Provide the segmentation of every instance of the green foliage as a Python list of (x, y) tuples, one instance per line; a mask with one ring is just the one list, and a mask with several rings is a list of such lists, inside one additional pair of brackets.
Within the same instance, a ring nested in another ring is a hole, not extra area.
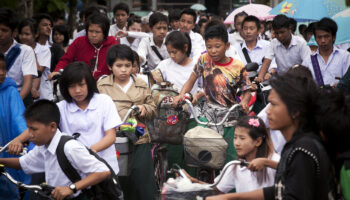
[(18, 4), (19, 0), (1, 0), (0, 3), (0, 7), (7, 7), (12, 9), (16, 9), (16, 8)]
[(34, 6), (34, 12), (37, 13), (41, 12), (48, 13), (56, 13), (61, 12), (68, 11), (68, 7), (67, 4), (68, 0), (34, 0), (33, 4)]

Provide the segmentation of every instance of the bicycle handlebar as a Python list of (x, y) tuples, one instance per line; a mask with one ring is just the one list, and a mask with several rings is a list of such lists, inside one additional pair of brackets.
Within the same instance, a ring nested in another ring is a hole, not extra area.
[[(5, 145), (6, 146), (0, 147), (0, 153), (2, 153), (9, 145), (12, 141), (10, 141), (10, 142)], [(28, 147), (23, 147), (23, 149), (21, 153), (19, 155), (23, 156), (23, 155), (27, 154), (28, 149), (26, 148)]]
[(123, 120), (123, 123), (125, 123), (128, 119), (132, 112), (135, 111), (137, 114), (138, 116), (139, 112), (139, 107), (135, 105), (133, 105), (128, 111), (125, 116)]
[(193, 115), (197, 123), (203, 125), (215, 126), (219, 126), (223, 124), (226, 120), (231, 112), (236, 109), (241, 108), (241, 105), (239, 104), (234, 104), (234, 105), (230, 107), (228, 111), (224, 117), (221, 121), (217, 123), (209, 122), (203, 122), (198, 119), (198, 115), (197, 114), (194, 110), (194, 108), (190, 100), (186, 99), (184, 99), (184, 100), (189, 107), (190, 107), (190, 111)]

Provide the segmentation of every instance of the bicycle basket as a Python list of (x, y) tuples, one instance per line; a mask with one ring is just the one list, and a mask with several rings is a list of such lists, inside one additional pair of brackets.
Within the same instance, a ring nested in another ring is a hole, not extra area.
[(185, 150), (184, 153), (185, 157), (185, 161), (188, 166), (195, 167), (205, 167), (215, 169), (221, 169), (225, 164), (228, 145), (225, 139), (219, 134), (213, 130), (208, 128), (197, 126), (186, 133), (184, 137), (184, 146)]
[(154, 99), (157, 106), (157, 116), (151, 121), (145, 121), (150, 134), (152, 142), (157, 143), (182, 144), (183, 138), (183, 134), (185, 133), (186, 129), (187, 120), (189, 119), (189, 115), (184, 108), (173, 108), (172, 104), (173, 102), (173, 97), (178, 95), (178, 92), (169, 84), (165, 87), (161, 87), (156, 84), (152, 87), (152, 95)]

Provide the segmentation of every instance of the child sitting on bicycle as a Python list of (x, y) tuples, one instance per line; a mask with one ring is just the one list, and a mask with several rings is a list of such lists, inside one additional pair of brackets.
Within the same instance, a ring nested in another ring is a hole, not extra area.
[[(215, 183), (219, 182), (215, 189), (221, 192), (226, 193), (235, 188), (236, 192), (244, 192), (274, 185), (274, 177), (280, 156), (276, 153), (274, 151), (272, 143), (263, 121), (257, 117), (245, 116), (239, 119), (235, 128), (235, 133), (233, 141), (239, 159), (242, 159), (249, 163), (248, 167), (243, 166), (241, 167), (232, 165), (228, 167), (224, 174), (220, 174), (214, 181)], [(189, 176), (191, 181), (197, 183), (203, 183), (197, 179)], [(219, 181), (220, 176), (223, 178)]]
[[(189, 78), (182, 88), (179, 96), (174, 99), (175, 106), (180, 100), (184, 98), (185, 93), (190, 92), (194, 86), (198, 78), (201, 78), (206, 98), (208, 108), (206, 110), (212, 113), (208, 115), (213, 117), (208, 121), (220, 121), (221, 116), (220, 116), (219, 111), (223, 112), (223, 115), (227, 113), (228, 108), (237, 103), (241, 104), (243, 109), (247, 112), (248, 108), (248, 103), (250, 99), (250, 93), (249, 89), (250, 87), (247, 83), (247, 74), (242, 62), (231, 57), (226, 57), (225, 52), (229, 49), (230, 45), (228, 41), (228, 35), (225, 26), (222, 24), (217, 24), (206, 28), (205, 35), (205, 40), (207, 52), (200, 57)], [(223, 136), (231, 142), (229, 142), (227, 162), (236, 158), (232, 141), (234, 129), (230, 119), (224, 125), (223, 135), (221, 129), (219, 131)], [(238, 100), (238, 89), (242, 94), (242, 98), (240, 102)]]
[[(98, 83), (98, 88), (100, 92), (109, 95), (113, 100), (120, 115), (123, 119), (128, 110), (134, 105), (138, 106), (140, 114), (136, 117), (138, 124), (145, 124), (146, 119), (151, 120), (156, 114), (156, 106), (151, 95), (151, 91), (146, 83), (132, 74), (133, 58), (133, 53), (130, 47), (123, 45), (115, 45), (110, 48), (107, 53), (107, 64), (112, 73), (112, 74), (99, 80)], [(130, 175), (126, 183), (122, 184), (127, 199), (155, 199), (156, 189), (156, 184), (154, 174), (153, 164), (151, 152), (151, 140), (147, 128), (145, 127), (144, 134), (139, 137), (134, 146), (133, 160)]]
[(45, 172), (45, 177), (47, 184), (55, 187), (51, 194), (52, 198), (61, 200), (69, 196), (85, 199), (85, 193), (81, 193), (82, 190), (98, 183), (107, 178), (111, 173), (106, 165), (89, 153), (85, 146), (75, 140), (68, 141), (64, 147), (64, 151), (69, 161), (78, 172), (81, 177), (83, 177), (80, 181), (73, 183), (68, 179), (62, 170), (58, 162), (56, 154), (56, 149), (60, 140), (64, 133), (61, 133), (58, 127), (60, 123), (60, 112), (55, 103), (47, 100), (39, 100), (32, 105), (25, 111), (24, 116), (27, 122), (28, 130), (28, 134), (31, 141), (37, 145), (27, 154), (19, 158), (0, 158), (0, 164), (4, 164), (7, 167), (17, 169), (22, 169), (25, 173), (29, 174)]

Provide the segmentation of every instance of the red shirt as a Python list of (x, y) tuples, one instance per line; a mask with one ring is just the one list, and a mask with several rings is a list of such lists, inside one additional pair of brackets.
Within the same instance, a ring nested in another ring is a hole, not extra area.
[(107, 66), (106, 61), (106, 57), (107, 51), (111, 46), (119, 44), (118, 43), (113, 36), (108, 36), (102, 43), (101, 47), (99, 48), (94, 47), (89, 41), (87, 36), (82, 36), (75, 39), (73, 43), (68, 47), (67, 51), (60, 59), (54, 71), (58, 71), (65, 68), (68, 64), (75, 61), (79, 61), (87, 63), (91, 68), (93, 75), (96, 80), (103, 75), (108, 75), (111, 73)]

